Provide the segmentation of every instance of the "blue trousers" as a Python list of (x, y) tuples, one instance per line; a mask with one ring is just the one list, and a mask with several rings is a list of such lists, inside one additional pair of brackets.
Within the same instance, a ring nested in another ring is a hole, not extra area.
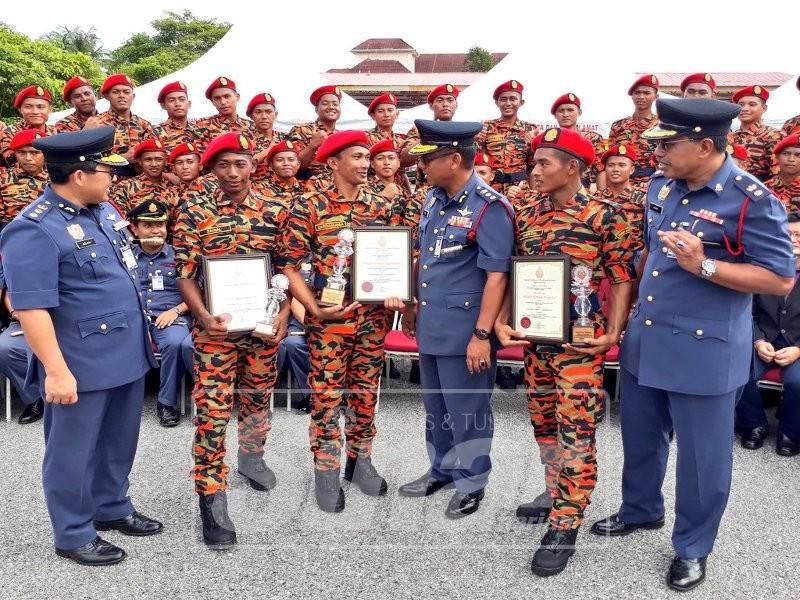
[(494, 425), (490, 399), (495, 379), (495, 357), (492, 356), (492, 367), (482, 373), (471, 375), (466, 370), (466, 356), (444, 356), (421, 354), (419, 358), (421, 383), (423, 388), (423, 400), (426, 410), (426, 444), (431, 466), (431, 478), (447, 481), (452, 478), (458, 491), (468, 493), (480, 490), (486, 486), (491, 469), (490, 455)]
[(13, 336), (10, 334), (21, 331), (21, 327), (18, 321), (12, 321), (7, 328), (0, 333), (0, 372), (8, 377), (23, 402), (28, 406), (40, 398), (38, 386), (24, 386), (28, 363), (28, 356), (30, 349), (24, 335)]
[(735, 406), (738, 390), (716, 396), (687, 395), (639, 385), (636, 377), (622, 368), (621, 420), (624, 458), (620, 519), (628, 523), (641, 523), (660, 519), (664, 514), (664, 503), (661, 489), (665, 475), (669, 450), (669, 431), (674, 430), (677, 448), (675, 520), (672, 541), (676, 556), (687, 559), (701, 558), (711, 554), (722, 516), (726, 507), (731, 486)]
[(45, 403), (44, 418), (45, 451), (42, 469), (44, 494), (54, 534), (55, 547), (65, 550), (75, 549), (93, 540), (97, 534), (92, 521), (121, 519), (133, 513), (134, 508), (128, 494), (129, 483), (128, 479), (137, 447), (144, 395), (144, 377), (133, 382), (113, 389), (79, 393), (77, 403), (70, 405)]
[[(745, 387), (741, 398), (736, 408), (736, 425), (738, 430), (751, 430), (768, 424), (762, 401), (761, 394), (756, 384), (764, 373), (777, 365), (764, 363), (758, 356), (754, 354), (754, 368), (753, 377)], [(789, 366), (782, 368), (783, 394), (780, 409), (780, 419), (779, 432), (794, 439), (800, 439), (800, 359)], [(776, 350), (787, 346), (787, 343), (773, 343)]]
[(160, 371), (160, 384), (158, 398), (159, 403), (170, 406), (177, 406), (180, 387), (183, 383), (186, 370), (192, 373), (193, 365), (193, 343), (188, 325), (174, 324), (163, 329), (159, 329), (154, 325), (150, 325), (150, 332), (161, 356)]
[(289, 333), (279, 344), (277, 363), (277, 369), (280, 373), (287, 364), (297, 387), (301, 389), (303, 394), (310, 394), (308, 383), (308, 376), (310, 369), (309, 349), (305, 335), (291, 335), (291, 333), (304, 331), (303, 327), (294, 317), (290, 317), (288, 328)]

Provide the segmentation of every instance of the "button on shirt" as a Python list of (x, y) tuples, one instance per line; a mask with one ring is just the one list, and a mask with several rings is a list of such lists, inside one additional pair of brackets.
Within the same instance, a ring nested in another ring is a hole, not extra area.
[[(124, 263), (123, 251), (130, 243), (126, 228), (114, 229), (120, 218), (114, 207), (106, 202), (83, 208), (58, 195), (48, 185), (43, 195), (5, 227), (0, 238), (0, 251), (11, 302), (15, 309), (46, 309), (51, 316), (60, 348), (68, 367), (77, 380), (78, 392), (110, 389), (135, 381), (156, 365), (153, 357), (135, 270), (129, 270)], [(40, 363), (32, 357), (27, 379), (41, 386), (44, 382), (44, 371)]]
[[(644, 241), (648, 254), (639, 289), (639, 298), (622, 345), (621, 364), (638, 378), (640, 385), (688, 394), (715, 395), (729, 392), (745, 384), (749, 377), (752, 346), (751, 295), (735, 291), (685, 271), (663, 246), (656, 232), (682, 228), (702, 239), (706, 257), (720, 261), (753, 264), (785, 277), (795, 276), (795, 263), (786, 223), (786, 212), (780, 201), (755, 178), (737, 167), (729, 156), (721, 168), (704, 187), (690, 192), (685, 181), (654, 177), (649, 185)], [(748, 197), (741, 238), (741, 253), (737, 239), (738, 222), (743, 204)]]
[[(478, 318), (487, 272), (508, 272), (514, 243), (513, 210), (506, 199), (486, 185), (477, 175), (473, 174), (463, 189), (450, 199), (442, 188), (434, 187), (428, 194), (423, 205), (419, 234), (416, 245), (420, 251), (419, 261), (418, 314), (417, 340), (421, 353), (449, 356), (464, 355)], [(474, 236), (469, 235), (474, 227)]]

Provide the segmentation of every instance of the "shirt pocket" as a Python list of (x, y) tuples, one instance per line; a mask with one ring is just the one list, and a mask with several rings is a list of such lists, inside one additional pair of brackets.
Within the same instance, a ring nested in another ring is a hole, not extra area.
[(458, 293), (445, 294), (445, 304), (447, 309), (457, 309), (469, 311), (475, 308), (480, 308), (483, 292), (458, 292)]
[(81, 319), (77, 323), (81, 338), (85, 338), (91, 335), (96, 334), (106, 335), (115, 330), (120, 329), (128, 329), (128, 323), (126, 315), (121, 311), (103, 315)]
[(82, 279), (88, 283), (102, 283), (110, 279), (112, 275), (113, 263), (116, 259), (105, 249), (97, 245), (93, 245), (84, 248), (80, 248), (74, 251), (73, 255), (76, 263), (80, 271)]
[(674, 315), (673, 320), (673, 335), (681, 335), (690, 336), (697, 340), (715, 340), (727, 342), (728, 338), (729, 323), (725, 321), (678, 315)]
[(447, 225), (442, 234), (442, 239), (439, 260), (445, 261), (457, 258), (464, 250), (468, 243), (467, 237), (470, 229), (468, 228)]
[(249, 228), (248, 237), (248, 246), (254, 250), (265, 253), (269, 252), (274, 246), (276, 235), (276, 228), (264, 225), (254, 225)]

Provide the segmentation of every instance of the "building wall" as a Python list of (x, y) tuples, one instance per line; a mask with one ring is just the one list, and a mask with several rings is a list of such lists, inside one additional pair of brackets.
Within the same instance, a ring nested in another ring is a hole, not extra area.
[(361, 51), (352, 53), (357, 57), (357, 63), (367, 59), (380, 60), (395, 60), (399, 62), (411, 72), (414, 72), (415, 68), (415, 61), (414, 54), (410, 51), (384, 52), (386, 51), (368, 51), (364, 52)]

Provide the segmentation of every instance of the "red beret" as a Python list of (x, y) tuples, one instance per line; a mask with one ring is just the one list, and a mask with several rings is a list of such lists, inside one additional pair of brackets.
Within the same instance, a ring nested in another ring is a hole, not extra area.
[(91, 86), (91, 82), (87, 79), (81, 76), (74, 76), (65, 83), (62, 93), (62, 97), (65, 102), (69, 102), (70, 94), (76, 89), (83, 86)]
[(434, 101), (436, 97), (443, 95), (451, 95), (456, 98), (458, 97), (459, 93), (459, 89), (451, 84), (444, 84), (438, 86), (431, 90), (427, 97), (427, 103), (430, 104)]
[(375, 98), (369, 105), (368, 110), (368, 114), (372, 114), (372, 112), (376, 109), (378, 105), (383, 104), (389, 104), (397, 106), (397, 97), (390, 93), (383, 93)]
[(496, 100), (501, 93), (508, 91), (517, 92), (521, 95), (524, 88), (523, 84), (516, 80), (510, 80), (500, 84), (500, 85), (495, 88), (493, 95), (493, 99)]
[(200, 151), (196, 144), (192, 142), (184, 142), (174, 148), (169, 155), (168, 160), (168, 164), (174, 164), (175, 160), (181, 156), (192, 154), (196, 154), (200, 157)]
[(739, 89), (739, 90), (732, 95), (732, 102), (737, 103), (741, 98), (749, 96), (754, 96), (759, 98), (766, 102), (770, 95), (767, 89), (759, 85), (755, 85)]
[(265, 161), (268, 164), (277, 153), (284, 152), (292, 152), (298, 154), (299, 152), (296, 144), (289, 140), (284, 140), (270, 147), (266, 156)]
[(603, 153), (599, 161), (604, 165), (608, 159), (614, 156), (623, 156), (635, 162), (639, 159), (633, 147), (622, 144), (611, 147)]
[(640, 86), (645, 86), (653, 88), (658, 92), (659, 86), (659, 82), (657, 77), (653, 74), (647, 74), (640, 77), (629, 87), (628, 92), (628, 96), (632, 95), (635, 89)]
[(149, 152), (162, 152), (166, 154), (166, 149), (162, 141), (156, 138), (150, 138), (144, 140), (137, 145), (134, 150), (133, 157), (138, 158), (142, 153)]
[(680, 87), (681, 92), (685, 92), (686, 88), (689, 84), (696, 83), (705, 84), (709, 86), (712, 90), (716, 90), (716, 83), (712, 75), (708, 73), (695, 73), (689, 75), (682, 80)]
[(487, 166), (491, 168), (495, 168), (494, 162), (492, 158), (488, 154), (478, 152), (480, 153), (476, 153), (474, 164), (474, 166)]
[(331, 85), (327, 85), (318, 88), (313, 91), (310, 96), (310, 103), (316, 107), (321, 97), (327, 94), (331, 94), (337, 96), (337, 98), (341, 99), (342, 95), (341, 91), (338, 86)]
[(379, 154), (385, 152), (392, 152), (399, 153), (392, 139), (383, 139), (373, 144), (370, 148), (370, 157), (373, 158)]
[(47, 134), (34, 129), (26, 129), (17, 133), (13, 136), (9, 145), (9, 150), (15, 150), (27, 146), (31, 146), (34, 140), (47, 136)]
[(257, 105), (262, 104), (270, 104), (276, 109), (276, 102), (275, 97), (268, 93), (259, 93), (251, 99), (249, 103), (246, 110), (246, 116), (251, 116), (251, 114)]
[(800, 146), (800, 134), (793, 134), (785, 137), (775, 146), (774, 151), (775, 155), (779, 154), (788, 147), (796, 146)]
[(531, 143), (533, 152), (539, 148), (552, 148), (561, 150), (570, 154), (583, 161), (588, 165), (594, 161), (596, 156), (594, 148), (591, 142), (577, 131), (558, 128), (550, 128), (536, 136)]
[(174, 92), (183, 92), (188, 94), (187, 88), (185, 84), (179, 81), (177, 81), (170, 83), (166, 84), (160, 91), (156, 100), (160, 103), (162, 103), (167, 95)]
[(237, 132), (228, 132), (217, 137), (209, 143), (202, 155), (201, 160), (201, 165), (205, 166), (211, 162), (217, 154), (224, 152), (229, 152), (252, 155), (254, 147), (253, 142), (245, 136)]
[(559, 106), (566, 104), (575, 104), (579, 109), (581, 106), (581, 101), (575, 94), (571, 93), (567, 93), (557, 98), (552, 105), (550, 113), (554, 115)]
[(235, 92), (237, 91), (235, 82), (232, 80), (223, 76), (215, 79), (211, 83), (208, 87), (205, 92), (205, 97), (210, 100), (212, 95), (213, 91), (218, 88), (226, 88), (230, 89)]
[(20, 90), (14, 101), (14, 108), (19, 109), (24, 100), (28, 98), (36, 98), (43, 99), (52, 104), (52, 97), (49, 91), (44, 87), (37, 85), (32, 85)]
[(115, 73), (117, 74), (112, 74), (107, 77), (101, 86), (100, 93), (104, 94), (114, 87), (114, 86), (121, 85), (127, 86), (133, 88), (135, 85), (133, 80), (127, 75), (123, 73)]
[(359, 130), (344, 130), (329, 135), (318, 149), (315, 156), (317, 162), (323, 163), (331, 156), (351, 146), (362, 146), (366, 148), (370, 148), (370, 143), (366, 132)]
[(731, 155), (735, 158), (741, 160), (747, 160), (749, 157), (746, 147), (742, 145), (736, 144), (731, 145), (729, 144), (726, 148), (727, 153)]

